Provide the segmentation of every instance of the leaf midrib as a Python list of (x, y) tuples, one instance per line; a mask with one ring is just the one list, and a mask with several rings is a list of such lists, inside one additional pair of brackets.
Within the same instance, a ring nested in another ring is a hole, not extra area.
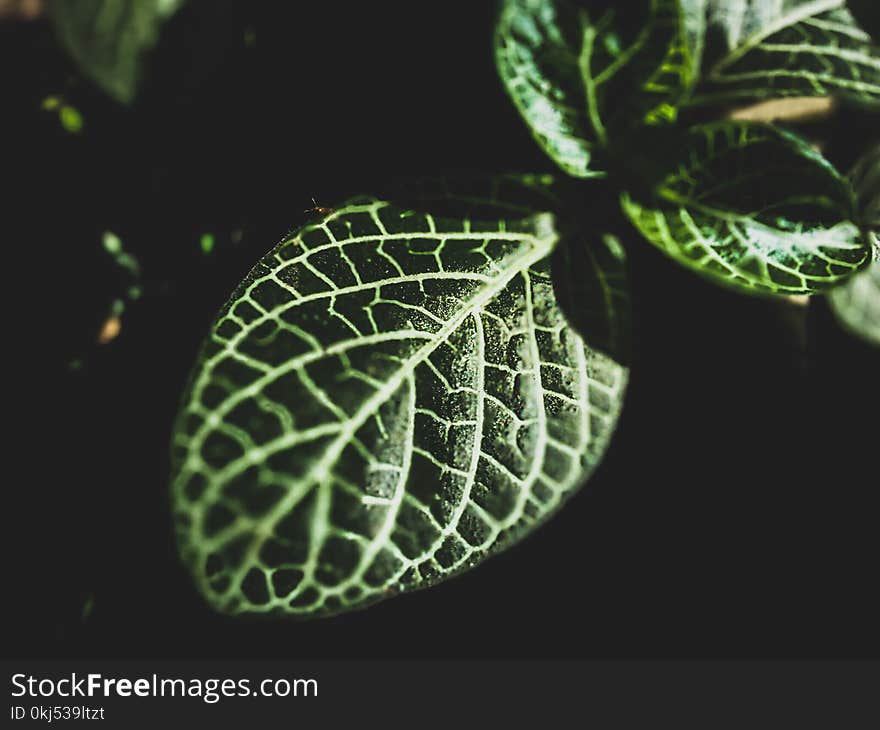
[[(404, 380), (412, 374), (418, 366), (470, 316), (487, 304), (510, 283), (513, 278), (528, 269), (551, 252), (557, 238), (555, 231), (548, 238), (542, 238), (538, 233), (542, 227), (540, 219), (549, 220), (550, 214), (539, 214), (535, 219), (535, 233), (522, 235), (533, 240), (535, 244), (509, 262), (509, 270), (489, 284), (452, 317), (444, 327), (429, 336), (428, 341), (408, 359), (392, 376), (383, 388), (379, 389), (359, 407), (324, 451), (323, 456), (309, 467), (307, 472), (296, 479), (300, 489), (290, 489), (269, 514), (262, 517), (261, 522), (267, 526), (261, 535), (255, 535), (240, 566), (237, 576), (239, 580), (252, 565), (254, 558), (274, 529), (278, 521), (291, 512), (313, 487), (325, 484), (331, 473), (330, 468), (335, 463), (350, 440), (367, 419), (389, 398), (393, 396)], [(289, 363), (261, 377), (239, 393), (258, 392), (264, 384), (306, 364), (298, 362), (292, 368)], [(327, 350), (313, 354), (311, 361), (327, 355)], [(228, 411), (248, 395), (243, 395), (230, 406), (225, 402)], [(425, 333), (414, 331), (408, 335), (425, 336)], [(237, 584), (237, 580), (231, 580), (230, 591)], [(476, 234), (490, 236), (491, 232)], [(214, 480), (214, 486), (221, 481)]]

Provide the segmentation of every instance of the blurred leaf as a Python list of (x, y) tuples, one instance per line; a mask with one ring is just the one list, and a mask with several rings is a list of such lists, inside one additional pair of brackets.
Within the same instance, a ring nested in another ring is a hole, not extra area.
[(875, 145), (859, 162), (852, 171), (851, 178), (858, 194), (862, 222), (869, 228), (873, 241), (874, 259), (868, 267), (841, 286), (829, 292), (828, 299), (832, 310), (846, 328), (870, 342), (880, 345), (880, 240), (880, 145)]
[(822, 157), (797, 136), (758, 123), (722, 122), (693, 128), (674, 140), (669, 136), (645, 167), (650, 190), (639, 195), (624, 193), (621, 199), (624, 212), (647, 239), (680, 263), (712, 279), (752, 294), (813, 294), (840, 283), (868, 262), (869, 248), (857, 224), (852, 191), (848, 182)]
[[(832, 290), (828, 297), (831, 308), (843, 326), (853, 333), (876, 345), (880, 345), (880, 263), (875, 259), (868, 267), (841, 286)], [(876, 234), (873, 239), (878, 246)]]
[(859, 161), (852, 170), (849, 176), (857, 195), (860, 219), (865, 226), (875, 231), (880, 230), (880, 144), (875, 144)]
[(880, 52), (867, 33), (861, 29), (842, 0), (681, 0), (687, 17), (686, 22), (694, 36), (703, 40), (703, 58), (700, 84), (689, 103), (694, 105), (739, 103), (746, 100), (789, 96), (842, 96), (863, 104), (880, 105)]
[(142, 74), (145, 57), (157, 42), (161, 24), (175, 13), (186, 0), (56, 0), (49, 5), (49, 14), (60, 41), (76, 62), (84, 75), (121, 103), (130, 104), (134, 100)]

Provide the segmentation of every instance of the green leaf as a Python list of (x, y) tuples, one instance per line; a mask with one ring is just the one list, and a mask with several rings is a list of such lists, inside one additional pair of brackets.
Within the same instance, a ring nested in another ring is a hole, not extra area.
[(849, 183), (822, 157), (797, 136), (763, 124), (724, 122), (691, 128), (678, 139), (668, 138), (658, 145), (650, 165), (648, 190), (637, 195), (623, 192), (621, 199), (624, 212), (649, 241), (680, 263), (712, 279), (753, 294), (812, 294), (844, 281), (867, 262), (869, 248), (856, 223), (853, 196)]
[(554, 286), (559, 304), (573, 327), (581, 333), (587, 333), (592, 348), (609, 356), (621, 364), (629, 365), (631, 357), (631, 305), (625, 252), (620, 240), (610, 234), (597, 236), (574, 230), (560, 233), (560, 243), (552, 260)]
[(49, 5), (49, 14), (61, 43), (72, 56), (85, 76), (118, 101), (128, 105), (134, 100), (141, 77), (144, 59), (157, 41), (160, 27), (186, 0), (57, 0)]
[(849, 176), (857, 195), (860, 220), (864, 226), (875, 231), (880, 231), (880, 143), (874, 145), (858, 162), (854, 167)]
[(594, 147), (605, 145), (616, 126), (628, 126), (642, 122), (655, 123), (675, 118), (678, 103), (694, 80), (695, 62), (690, 49), (677, 0), (642, 0), (627, 7), (625, 13), (608, 2), (579, 3), (572, 0), (505, 0), (495, 32), (495, 53), (497, 67), (505, 88), (541, 147), (569, 175), (585, 178), (603, 174), (593, 165)]
[(705, 46), (700, 85), (689, 103), (693, 105), (733, 103), (757, 99), (793, 96), (842, 96), (863, 104), (880, 104), (880, 52), (867, 33), (861, 29), (847, 8), (845, 0), (772, 0), (756, 2), (745, 0), (681, 0), (687, 17), (686, 24), (695, 38), (702, 38)]
[(828, 297), (831, 308), (843, 326), (855, 334), (874, 344), (880, 345), (880, 145), (875, 145), (859, 162), (850, 175), (858, 194), (862, 222), (869, 230), (873, 245), (873, 261), (868, 267), (841, 286), (830, 291)]
[[(880, 345), (880, 258), (876, 258), (867, 268), (853, 277), (842, 286), (829, 291), (828, 301), (839, 322), (849, 331), (876, 345)], [(874, 245), (878, 246), (876, 235), (874, 237)]]
[[(557, 300), (572, 326), (581, 333), (588, 333), (590, 346), (623, 364), (629, 363), (631, 330), (629, 288), (623, 246), (615, 236), (583, 232), (577, 225), (567, 225), (558, 230), (559, 240), (551, 261), (552, 278)], [(392, 190), (389, 197), (397, 202), (438, 215), (465, 218), (525, 217), (544, 211), (559, 211), (565, 207), (565, 188), (551, 175), (505, 174), (491, 177), (407, 180), (406, 184)], [(599, 201), (594, 215), (598, 218), (607, 207)], [(560, 217), (576, 220), (581, 216), (564, 214)], [(576, 202), (580, 213), (584, 206), (579, 197)], [(588, 209), (586, 215), (592, 219), (594, 212)]]
[(558, 237), (550, 212), (511, 220), (454, 219), (401, 208), (372, 198), (359, 198), (277, 245), (245, 279), (217, 319), (196, 366), (175, 428), (172, 494), (181, 555), (209, 603), (220, 611), (325, 615), (363, 606), (394, 594), (435, 584), (515, 542), (541, 522), (586, 480), (606, 448), (620, 408), (628, 371), (610, 358), (593, 350), (566, 322), (554, 298), (547, 263)]

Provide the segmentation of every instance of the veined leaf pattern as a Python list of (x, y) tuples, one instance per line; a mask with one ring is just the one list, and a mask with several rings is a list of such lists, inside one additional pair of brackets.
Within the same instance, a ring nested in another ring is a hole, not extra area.
[(281, 243), (249, 274), (218, 318), (195, 369), (175, 430), (172, 492), (180, 550), (202, 593), (215, 608), (228, 612), (270, 612), (310, 616), (332, 614), (438, 582), (514, 542), (543, 520), (588, 477), (605, 449), (618, 414), (627, 371), (610, 358), (591, 349), (566, 322), (556, 304), (548, 272), (548, 258), (557, 240), (552, 213), (492, 222), (438, 217), (361, 197)]
[(590, 177), (602, 174), (592, 163), (595, 147), (607, 144), (609, 123), (631, 125), (641, 122), (654, 123), (674, 118), (679, 101), (694, 80), (696, 66), (677, 0), (643, 0), (625, 9), (608, 2), (579, 3), (575, 0), (504, 0), (495, 35), (496, 63), (505, 88), (541, 147), (565, 172), (576, 177)]
[(704, 53), (701, 84), (689, 104), (729, 103), (754, 99), (793, 96), (843, 96), (863, 104), (880, 105), (880, 50), (859, 26), (847, 8), (845, 0), (682, 0), (693, 37), (703, 39)]
[(586, 94), (580, 75), (579, 60), (583, 39), (582, 20), (573, 4), (566, 2), (549, 2), (508, 0), (503, 5), (495, 36), (495, 56), (499, 73), (507, 91), (540, 146), (567, 173), (576, 177), (590, 177), (602, 174), (591, 166), (593, 136), (586, 110)]
[(664, 152), (673, 163), (663, 170), (644, 201), (626, 192), (621, 195), (622, 209), (644, 236), (669, 256), (713, 280), (755, 294), (811, 294), (827, 289), (851, 276), (868, 261), (869, 247), (857, 223), (850, 184), (823, 158), (798, 137), (764, 124), (725, 122), (695, 127), (684, 133), (678, 145), (668, 145)]
[[(631, 331), (631, 308), (625, 252), (619, 240), (612, 235), (583, 230), (577, 225), (563, 227), (551, 264), (554, 289), (559, 305), (575, 329), (589, 334), (590, 347), (609, 355), (622, 364), (629, 363)], [(503, 174), (490, 177), (422, 179), (408, 182), (405, 188), (395, 189), (391, 198), (416, 208), (459, 218), (524, 217), (546, 210), (558, 210), (563, 206), (564, 193), (557, 177), (546, 174)]]

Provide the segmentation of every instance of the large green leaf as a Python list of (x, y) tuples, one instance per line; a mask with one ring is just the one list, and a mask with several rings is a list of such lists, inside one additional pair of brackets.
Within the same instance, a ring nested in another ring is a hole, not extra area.
[(118, 101), (127, 104), (134, 100), (142, 74), (144, 58), (157, 42), (160, 27), (186, 0), (56, 0), (49, 5), (50, 18), (62, 43), (86, 76)]
[(667, 138), (654, 153), (659, 156), (646, 164), (647, 191), (621, 194), (622, 209), (644, 236), (672, 258), (712, 279), (750, 293), (777, 294), (811, 294), (837, 285), (868, 262), (869, 247), (857, 223), (851, 186), (826, 160), (798, 137), (761, 123), (723, 122), (693, 128), (677, 138)]
[(487, 221), (445, 218), (361, 197), (282, 242), (255, 267), (223, 309), (199, 358), (175, 429), (172, 490), (180, 550), (202, 593), (215, 608), (227, 612), (271, 612), (310, 616), (335, 613), (438, 582), (514, 542), (544, 519), (587, 478), (606, 449), (621, 403), (627, 369), (589, 347), (567, 323), (555, 301), (547, 260), (558, 238), (552, 213)]
[(625, 9), (608, 2), (578, 2), (574, 0), (505, 0), (495, 32), (495, 53), (498, 70), (507, 91), (542, 148), (566, 173), (578, 177), (590, 177), (602, 173), (591, 163), (596, 145), (605, 145), (614, 127), (674, 118), (678, 102), (693, 81), (696, 63), (688, 46), (680, 8), (677, 0), (639, 0)]
[(873, 261), (868, 267), (841, 286), (829, 292), (828, 300), (839, 321), (852, 332), (875, 344), (880, 345), (880, 145), (875, 145), (859, 162), (851, 173), (851, 178), (858, 193), (862, 223), (869, 229), (873, 244)]
[(687, 16), (686, 24), (704, 47), (700, 85), (689, 104), (725, 103), (784, 96), (843, 96), (865, 104), (880, 104), (880, 51), (858, 25), (842, 0), (681, 0)]

